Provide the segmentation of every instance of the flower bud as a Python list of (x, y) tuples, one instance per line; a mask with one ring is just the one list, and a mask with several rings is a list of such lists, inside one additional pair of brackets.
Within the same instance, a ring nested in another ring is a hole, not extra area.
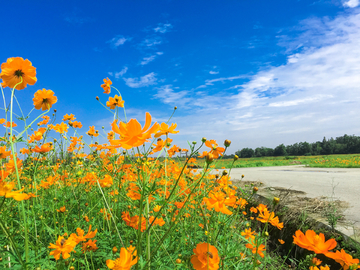
[(222, 173), (223, 176), (226, 176), (228, 174), (227, 170), (224, 170)]
[(244, 178), (244, 175), (242, 173), (241, 178)]
[(258, 187), (254, 186), (256, 187), (253, 187), (253, 193), (256, 193), (258, 191)]
[(117, 247), (113, 247), (112, 250), (113, 254), (114, 254), (118, 251)]
[(204, 143), (205, 143), (207, 139), (204, 137), (202, 139), (203, 144)]
[(210, 153), (208, 153), (205, 158), (207, 163), (210, 164), (212, 163), (214, 159), (214, 155), (213, 155)]
[(273, 200), (273, 204), (276, 205), (280, 202), (280, 198), (276, 197), (274, 197)]
[(56, 111), (58, 110), (54, 109), (54, 113), (58, 112)]
[(99, 101), (99, 97), (97, 96), (96, 95), (96, 100)]
[(238, 160), (239, 158), (236, 154), (234, 157), (234, 161)]
[(176, 263), (180, 264), (182, 262), (181, 259), (176, 259)]
[(198, 143), (195, 141), (193, 141), (192, 144), (194, 144), (194, 145)]
[(229, 147), (231, 143), (231, 141), (229, 140), (225, 140), (224, 143), (225, 147)]
[(177, 108), (177, 106), (175, 106), (174, 109), (175, 111)]

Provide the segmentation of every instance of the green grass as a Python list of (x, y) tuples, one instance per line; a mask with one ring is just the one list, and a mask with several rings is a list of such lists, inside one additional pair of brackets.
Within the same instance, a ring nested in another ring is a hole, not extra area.
[[(310, 167), (333, 168), (360, 168), (360, 154), (351, 154), (349, 155), (330, 155), (308, 156), (291, 156), (269, 157), (240, 158), (234, 163), (233, 168), (257, 167), (278, 166), (304, 165)], [(215, 168), (219, 169), (224, 167), (229, 168), (233, 162), (233, 159), (222, 159), (214, 162)], [(205, 163), (205, 159), (198, 159), (196, 164), (202, 168)]]

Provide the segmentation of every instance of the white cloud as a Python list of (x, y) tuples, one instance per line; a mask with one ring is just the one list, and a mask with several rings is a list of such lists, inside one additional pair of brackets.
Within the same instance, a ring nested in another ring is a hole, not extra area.
[(157, 53), (148, 57), (144, 57), (140, 64), (141, 65), (146, 65), (154, 60), (155, 60), (155, 59), (158, 55), (162, 55), (164, 53), (162, 52), (157, 52)]
[[(218, 78), (213, 80), (206, 80), (202, 88), (212, 85), (217, 88), (219, 94), (211, 95), (205, 91), (201, 92), (193, 92), (180, 91), (174, 87), (168, 85), (158, 93), (158, 98), (162, 98), (163, 103), (176, 104), (176, 100), (187, 99), (183, 106), (189, 106), (188, 115), (175, 116), (173, 121), (177, 123), (180, 133), (187, 136), (179, 137), (183, 142), (177, 143), (181, 147), (186, 147), (186, 140), (199, 140), (202, 136), (219, 141), (230, 138), (233, 142), (229, 149), (230, 153), (245, 147), (258, 147), (262, 146), (275, 147), (281, 143), (288, 144), (303, 141), (313, 142), (326, 136), (327, 138), (350, 134), (360, 135), (360, 126), (355, 124), (360, 122), (360, 96), (358, 95), (360, 87), (360, 13), (353, 12), (352, 14), (344, 14), (331, 19), (327, 18), (319, 19), (312, 18), (302, 22), (296, 28), (298, 36), (280, 37), (281, 45), (287, 47), (288, 59), (282, 66), (268, 66), (252, 76), (242, 75)], [(244, 83), (236, 83), (238, 79), (249, 79)], [(234, 92), (222, 91), (228, 89)], [(235, 88), (238, 92), (234, 93)]]
[(125, 37), (121, 35), (118, 35), (116, 36), (110, 40), (105, 43), (110, 43), (110, 45), (112, 48), (116, 48), (120, 46), (121, 45), (122, 45), (127, 41), (131, 40), (131, 38), (125, 38)]
[(159, 37), (151, 37), (153, 38), (148, 38), (144, 39), (142, 43), (139, 45), (141, 46), (150, 48), (148, 47), (154, 47), (154, 46), (162, 44), (162, 39)]
[(139, 78), (123, 78), (126, 84), (127, 85), (132, 88), (139, 88), (148, 86), (156, 84), (157, 78), (156, 79), (156, 74), (153, 72)]
[(170, 31), (170, 28), (171, 30), (173, 26), (172, 25), (168, 23), (164, 24), (163, 23), (159, 23), (157, 27), (152, 29), (155, 30), (153, 31), (160, 33), (165, 33)]
[(128, 68), (129, 67), (124, 67), (120, 72), (116, 72), (115, 74), (115, 78), (117, 78), (117, 79), (121, 77), (127, 72)]
[(209, 71), (209, 74), (215, 75), (219, 73), (218, 71)]
[(187, 91), (177, 91), (176, 93), (174, 89), (178, 89), (178, 87), (174, 87), (171, 85), (166, 85), (161, 87), (157, 88), (157, 94), (154, 95), (155, 98), (160, 99), (163, 103), (172, 105), (176, 106), (185, 105), (186, 103), (191, 101), (192, 99), (189, 98), (185, 96), (187, 96), (189, 92)]
[(354, 8), (360, 5), (360, 1), (358, 0), (348, 0), (344, 2), (343, 1), (343, 6), (347, 7)]

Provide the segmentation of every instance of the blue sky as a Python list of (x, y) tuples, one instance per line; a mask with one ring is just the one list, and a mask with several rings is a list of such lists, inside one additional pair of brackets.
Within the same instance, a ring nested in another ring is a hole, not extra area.
[(202, 137), (216, 140), (221, 144), (226, 139), (233, 141), (228, 153), (233, 153), (241, 148), (265, 146), (274, 147), (281, 143), (290, 144), (301, 141), (315, 142), (325, 137), (334, 137), (349, 134), (360, 135), (360, 109), (360, 5), (359, 0), (238, 1), (232, 0), (216, 1), (26, 1), (2, 2), (2, 38), (0, 54), (0, 61), (5, 62), (7, 58), (19, 56), (30, 60), (37, 69), (38, 82), (34, 85), (16, 93), (25, 114), (31, 110), (33, 94), (40, 88), (53, 89), (59, 101), (53, 108), (57, 109), (58, 124), (63, 115), (73, 113), (83, 124), (82, 135), (94, 124), (99, 131), (103, 125), (108, 132), (113, 116), (94, 99), (97, 95), (104, 104), (109, 98), (100, 87), (104, 78), (109, 77), (120, 91), (124, 99), (128, 117), (144, 121), (145, 112), (150, 112), (154, 120), (159, 122), (166, 121), (171, 114), (174, 106), (179, 107), (171, 121), (178, 124), (179, 133), (173, 136), (174, 143), (186, 149), (188, 141), (200, 141)]

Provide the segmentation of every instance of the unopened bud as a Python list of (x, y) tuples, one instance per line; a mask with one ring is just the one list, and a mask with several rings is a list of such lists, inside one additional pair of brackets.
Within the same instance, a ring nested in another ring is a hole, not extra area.
[(195, 141), (193, 141), (192, 144), (194, 144), (194, 145), (198, 143)]
[(258, 191), (258, 187), (254, 186), (256, 187), (253, 187), (253, 193), (256, 193)]
[(56, 111), (58, 110), (54, 109), (54, 113), (58, 112)]
[(231, 143), (231, 141), (229, 140), (225, 140), (224, 143), (225, 147), (229, 147)]
[(177, 108), (177, 106), (175, 106), (174, 109), (175, 111)]
[(96, 95), (96, 100), (99, 101), (99, 97), (97, 96)]
[(225, 169), (222, 173), (223, 176), (226, 176), (228, 173)]
[(276, 197), (274, 197), (273, 200), (274, 205), (276, 205), (280, 202), (280, 198)]
[(204, 137), (202, 139), (203, 144), (204, 143), (205, 143), (207, 139)]
[(113, 247), (112, 250), (113, 254), (114, 254), (118, 251), (117, 247)]
[(239, 158), (236, 154), (234, 157), (234, 161), (238, 160)]

